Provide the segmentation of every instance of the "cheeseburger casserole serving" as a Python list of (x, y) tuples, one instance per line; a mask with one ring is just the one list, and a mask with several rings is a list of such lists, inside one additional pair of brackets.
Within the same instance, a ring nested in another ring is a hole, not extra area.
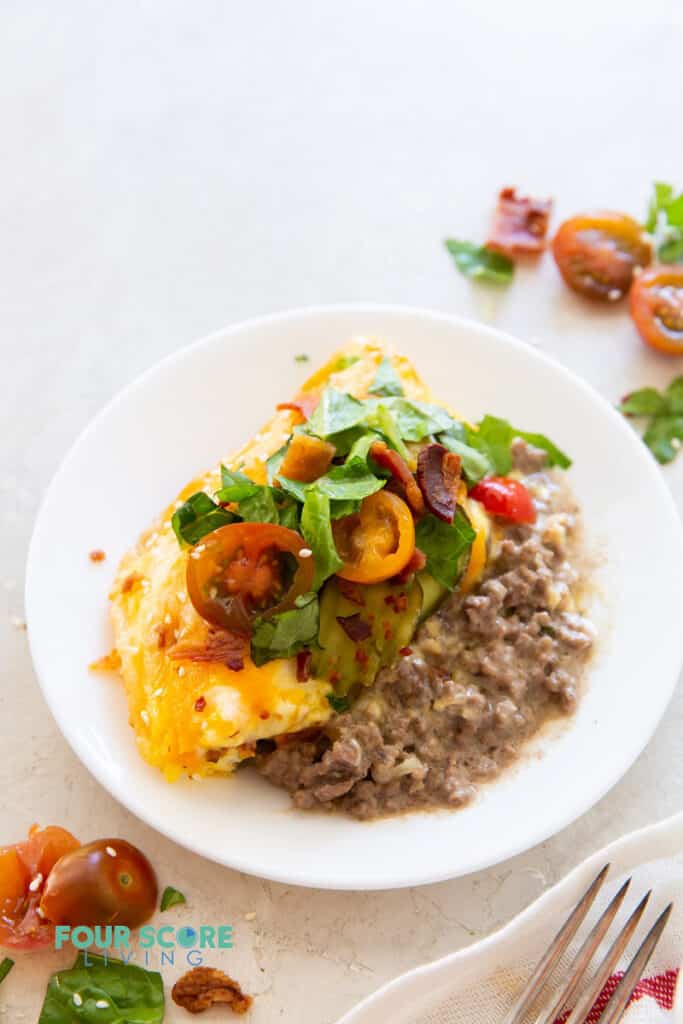
[(333, 356), (250, 442), (216, 468), (191, 482), (120, 564), (111, 595), (115, 652), (140, 753), (169, 779), (231, 773), (243, 762), (253, 765), (268, 781), (289, 791), (297, 808), (339, 809), (362, 819), (427, 806), (458, 806), (470, 801), (479, 783), (497, 776), (546, 720), (574, 710), (593, 643), (593, 629), (584, 616), (578, 511), (562, 473), (571, 462), (550, 440), (491, 415), (472, 425), (433, 399), (408, 360), (376, 341), (357, 341)]

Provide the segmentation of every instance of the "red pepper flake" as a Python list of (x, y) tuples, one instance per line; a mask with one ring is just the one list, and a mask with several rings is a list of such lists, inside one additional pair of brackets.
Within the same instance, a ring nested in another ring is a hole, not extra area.
[(297, 680), (302, 683), (307, 681), (310, 676), (310, 669), (312, 657), (312, 652), (307, 649), (298, 652), (296, 657), (297, 673)]
[[(426, 567), (426, 557), (420, 549), (415, 548), (411, 558), (401, 571), (393, 578), (393, 582), (398, 583), (406, 583), (415, 573), (420, 571)], [(405, 610), (407, 606), (407, 595), (401, 595), (405, 600), (405, 604), (401, 607), (401, 611)]]
[(368, 655), (365, 650), (360, 647), (356, 649), (355, 656), (355, 661), (362, 666), (366, 666), (369, 660)]
[(408, 598), (406, 592), (402, 592), (398, 595), (390, 594), (385, 597), (385, 602), (396, 614), (400, 614), (407, 610), (408, 604)]
[(341, 676), (338, 672), (334, 671), (329, 675), (329, 681), (332, 685), (336, 685), (341, 680)]
[(394, 631), (392, 627), (389, 622), (385, 622), (383, 628), (384, 636), (385, 640), (389, 641), (393, 636)]
[(355, 584), (338, 576), (337, 581), (339, 590), (344, 597), (351, 602), (361, 607), (365, 607), (365, 598), (362, 585)]
[(99, 563), (104, 561), (106, 557), (106, 553), (101, 549), (95, 549), (89, 552), (89, 557), (90, 561), (94, 563)]
[(399, 649), (399, 655), (406, 657), (412, 654), (412, 648), (408, 646), (405, 646)]
[(261, 720), (265, 720), (269, 719), (270, 715), (271, 714), (267, 711), (263, 710), (264, 711), (259, 712), (259, 717)]
[(364, 641), (370, 636), (372, 631), (370, 625), (362, 619), (359, 612), (350, 616), (337, 616), (337, 621), (348, 637), (356, 643)]
[(206, 705), (206, 700), (204, 696), (200, 696), (195, 702), (194, 707), (195, 711), (201, 712), (205, 709)]

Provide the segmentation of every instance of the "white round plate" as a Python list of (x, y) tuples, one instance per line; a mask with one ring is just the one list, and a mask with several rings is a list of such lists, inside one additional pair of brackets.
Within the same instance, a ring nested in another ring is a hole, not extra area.
[[(677, 514), (656, 462), (620, 415), (580, 380), (533, 349), (494, 330), (456, 318), (405, 308), (370, 306), (346, 306), (297, 311), (248, 322), (223, 331), (166, 359), (132, 384), (102, 411), (73, 447), (50, 486), (37, 521), (29, 555), (26, 602), (31, 650), (44, 695), (66, 739), (99, 782), (136, 815), (180, 844), (225, 865), (277, 881), (325, 888), (380, 889), (434, 882), (480, 869), (519, 853), (560, 830), (596, 802), (623, 775), (647, 743), (672, 694), (683, 655), (680, 610), (683, 605), (683, 542)], [(602, 645), (590, 672), (587, 692), (569, 726), (538, 738), (521, 764), (464, 810), (414, 814), (370, 823), (291, 810), (287, 797), (247, 769), (231, 779), (169, 784), (137, 754), (122, 690), (112, 679), (91, 674), (86, 666), (112, 647), (106, 598), (114, 568), (123, 553), (187, 480), (248, 438), (313, 369), (353, 335), (382, 336), (410, 357), (437, 395), (471, 418), (490, 412), (508, 418), (518, 427), (545, 432), (574, 458), (571, 481), (584, 513), (589, 543), (605, 562), (600, 574)], [(107, 562), (93, 566), (86, 555), (93, 547), (106, 550)], [(304, 351), (311, 359), (304, 367), (293, 358)]]

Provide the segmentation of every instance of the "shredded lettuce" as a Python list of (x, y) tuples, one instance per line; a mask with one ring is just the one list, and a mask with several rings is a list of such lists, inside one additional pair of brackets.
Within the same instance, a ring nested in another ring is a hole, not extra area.
[(313, 554), (315, 568), (314, 589), (317, 590), (327, 578), (339, 571), (343, 563), (337, 552), (333, 535), (331, 521), (330, 499), (328, 495), (313, 488), (306, 495), (301, 518), (301, 531)]
[(384, 357), (379, 364), (374, 380), (368, 390), (372, 394), (388, 397), (389, 396), (404, 396), (404, 389), (400, 379), (389, 358)]

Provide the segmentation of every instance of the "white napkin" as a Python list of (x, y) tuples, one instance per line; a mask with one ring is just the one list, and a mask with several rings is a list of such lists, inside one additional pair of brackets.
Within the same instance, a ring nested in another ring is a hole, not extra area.
[(683, 1024), (683, 991), (677, 991), (679, 968), (683, 959), (683, 814), (619, 840), (591, 858), (499, 932), (473, 946), (395, 980), (348, 1014), (339, 1024), (427, 1024), (501, 1024), (541, 956), (573, 906), (605, 863), (613, 864), (607, 880), (587, 918), (558, 969), (557, 978), (565, 970), (591, 926), (627, 877), (632, 879), (629, 892), (594, 962), (606, 951), (618, 929), (648, 890), (652, 890), (650, 902), (633, 939), (589, 1022), (594, 1023), (650, 926), (669, 902), (675, 903), (669, 923), (623, 1018), (629, 1024)]
[[(619, 973), (609, 981), (605, 997), (613, 992), (622, 971), (656, 917), (670, 901), (675, 901), (674, 910), (666, 930), (647, 968), (645, 983), (640, 985), (623, 1019), (631, 1024), (653, 1024), (672, 1020), (676, 979), (683, 954), (683, 851), (675, 856), (641, 865), (627, 875), (608, 879), (585, 923), (564, 959), (557, 974), (561, 976), (562, 966), (567, 967), (586, 933), (586, 922), (589, 928), (627, 877), (633, 878), (626, 899), (610, 932), (612, 936), (648, 890), (653, 890), (648, 909), (619, 967)], [(553, 914), (539, 915), (529, 935), (522, 938), (524, 953), (516, 964), (502, 966), (487, 979), (458, 994), (457, 1001), (448, 1000), (425, 1016), (415, 1019), (417, 1024), (499, 1024), (562, 921)], [(602, 998), (595, 1011), (603, 1009), (607, 998)], [(599, 1019), (599, 1011), (588, 1018), (591, 1023)], [(606, 952), (610, 936), (597, 955)]]

